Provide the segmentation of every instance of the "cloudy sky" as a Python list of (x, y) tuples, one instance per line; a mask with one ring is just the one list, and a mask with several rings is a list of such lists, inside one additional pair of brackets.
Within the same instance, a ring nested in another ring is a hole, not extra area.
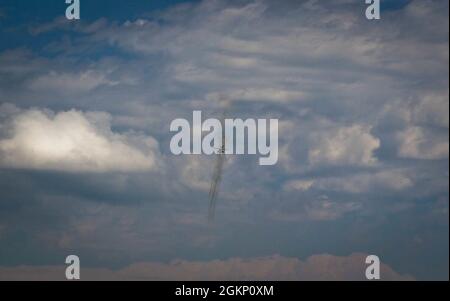
[[(448, 279), (449, 275), (449, 9), (447, 0), (382, 0), (381, 20), (366, 20), (363, 0), (315, 1), (175, 1), (81, 1), (81, 21), (66, 21), (64, 1), (0, 0), (0, 279), (64, 279), (64, 258), (73, 253), (80, 257), (83, 276), (90, 279), (364, 279), (365, 255), (376, 254), (382, 262), (382, 279)], [(226, 113), (235, 118), (279, 118), (279, 160), (275, 166), (259, 166), (257, 156), (228, 156), (225, 163), (214, 223), (207, 223), (208, 193), (215, 160), (214, 156), (171, 155), (169, 123), (176, 118), (192, 119), (192, 110), (202, 110), (205, 116), (220, 118), (223, 98), (231, 102)]]

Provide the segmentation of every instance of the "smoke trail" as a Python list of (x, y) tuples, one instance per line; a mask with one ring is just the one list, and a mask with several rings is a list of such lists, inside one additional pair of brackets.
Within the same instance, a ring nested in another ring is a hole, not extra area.
[(215, 213), (216, 202), (218, 194), (219, 189), (219, 185), (222, 177), (222, 173), (224, 160), (225, 159), (224, 146), (222, 146), (222, 147), (218, 154), (217, 155), (216, 165), (215, 166), (209, 193), (210, 202), (209, 206), (208, 217), (209, 221), (212, 221), (214, 219)]
[(221, 146), (217, 153), (217, 157), (212, 178), (209, 194), (209, 201), (208, 219), (210, 222), (214, 220), (216, 204), (219, 190), (219, 186), (221, 181), (223, 170), (223, 166), (225, 159), (225, 115), (226, 109), (230, 104), (230, 102), (226, 101), (221, 104), (224, 106), (224, 111), (222, 115), (221, 121), (222, 127), (222, 139)]

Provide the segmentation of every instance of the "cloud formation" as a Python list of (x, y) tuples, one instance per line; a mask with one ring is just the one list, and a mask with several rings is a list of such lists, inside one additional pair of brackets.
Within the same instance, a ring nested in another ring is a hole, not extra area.
[[(159, 11), (136, 10), (135, 20), (125, 13), (91, 21), (87, 16), (75, 24), (60, 17), (17, 28), (5, 28), (1, 33), (23, 34), (12, 47), (0, 51), (0, 103), (13, 102), (17, 107), (2, 107), (0, 119), (0, 259), (2, 263), (55, 264), (48, 260), (77, 247), (93, 264), (111, 266), (141, 262), (167, 262), (175, 258), (211, 259), (294, 253), (303, 259), (313, 254), (349, 254), (357, 249), (391, 259), (391, 266), (423, 279), (448, 278), (448, 1), (421, 0), (401, 1), (394, 10), (386, 3), (379, 23), (366, 20), (363, 0), (322, 1), (238, 1), (210, 0), (171, 6)], [(192, 118), (192, 110), (202, 110), (205, 117), (220, 117), (222, 101), (230, 102), (228, 116), (238, 118), (279, 118), (279, 162), (271, 168), (260, 168), (252, 156), (228, 156), (218, 204), (217, 223), (212, 228), (205, 225), (209, 184), (214, 161), (206, 156), (172, 156), (169, 151), (169, 123), (175, 118)], [(406, 249), (414, 250), (408, 257), (401, 253)], [(28, 244), (20, 254), (16, 248)], [(143, 175), (139, 171), (156, 171)]]
[(372, 165), (377, 161), (373, 153), (380, 145), (380, 140), (372, 136), (369, 128), (358, 125), (354, 125), (349, 127), (336, 128), (336, 127), (329, 128), (325, 131), (313, 134), (311, 146), (309, 150), (309, 163), (314, 164), (350, 165)]
[[(354, 253), (348, 256), (335, 256), (326, 254), (314, 255), (303, 261), (296, 258), (279, 256), (263, 257), (246, 259), (240, 258), (233, 258), (225, 260), (201, 261), (190, 261), (180, 260), (169, 263), (147, 262), (136, 263), (118, 270), (114, 270), (99, 268), (83, 268), (81, 274), (81, 280), (135, 280), (210, 281), (236, 281), (240, 280), (267, 281), (273, 280), (284, 281), (304, 280), (329, 281), (365, 281), (365, 270), (367, 266), (365, 262), (366, 254)], [(65, 266), (44, 266), (40, 267), (20, 266), (18, 267), (0, 267), (0, 280), (64, 280)], [(403, 275), (395, 271), (388, 265), (381, 263), (380, 270), (381, 279), (387, 281), (410, 281), (415, 279), (408, 275)]]
[(398, 153), (400, 157), (418, 159), (444, 159), (449, 157), (449, 142), (444, 139), (436, 139), (435, 134), (420, 127), (412, 126), (396, 134), (400, 143)]
[[(111, 130), (109, 114), (94, 112), (84, 112), (75, 110), (56, 112), (35, 109), (29, 109), (18, 112), (3, 119), (0, 125), (2, 136), (0, 140), (0, 165), (4, 167), (64, 171), (74, 172), (143, 171), (154, 170), (157, 166), (158, 143), (154, 138), (132, 133), (116, 133)], [(16, 109), (5, 105), (4, 110), (14, 111)]]

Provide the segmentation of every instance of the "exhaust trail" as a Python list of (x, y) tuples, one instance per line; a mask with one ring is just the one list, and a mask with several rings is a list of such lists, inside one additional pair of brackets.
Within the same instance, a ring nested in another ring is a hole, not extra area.
[(222, 138), (222, 145), (220, 149), (217, 154), (216, 164), (215, 165), (211, 184), (209, 194), (210, 203), (209, 201), (208, 219), (210, 222), (214, 220), (216, 203), (218, 195), (219, 190), (219, 186), (221, 181), (223, 169), (223, 165), (225, 160), (225, 140), (223, 135)]
[(217, 156), (212, 177), (210, 189), (209, 194), (209, 203), (208, 218), (209, 222), (213, 222), (215, 215), (215, 211), (219, 190), (220, 183), (222, 178), (223, 170), (223, 166), (226, 158), (225, 157), (225, 112), (230, 103), (228, 102), (224, 102), (225, 109), (222, 115), (221, 121), (222, 127), (222, 137), (221, 146), (215, 155)]

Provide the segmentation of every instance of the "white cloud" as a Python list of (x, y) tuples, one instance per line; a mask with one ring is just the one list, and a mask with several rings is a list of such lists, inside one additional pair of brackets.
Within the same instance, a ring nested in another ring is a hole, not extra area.
[(327, 196), (322, 196), (322, 197), (306, 205), (306, 216), (311, 220), (322, 221), (331, 220), (335, 220), (341, 217), (345, 214), (359, 209), (360, 205), (354, 202), (338, 202), (330, 200)]
[(311, 189), (329, 191), (339, 191), (351, 193), (366, 193), (378, 189), (394, 191), (400, 191), (410, 187), (413, 185), (413, 180), (407, 176), (407, 171), (403, 170), (381, 170), (383, 171), (369, 172), (364, 172), (348, 176), (347, 175), (336, 177), (322, 177), (305, 180), (289, 180), (283, 187), (284, 191), (288, 192), (297, 191), (307, 191)]
[(292, 203), (284, 208), (273, 209), (269, 214), (270, 218), (277, 221), (289, 222), (310, 221), (330, 221), (338, 219), (342, 217), (346, 214), (357, 210), (361, 208), (359, 203), (351, 201), (335, 201), (331, 199), (326, 195), (322, 195), (316, 198), (312, 198), (297, 200), (293, 199), (293, 201), (299, 203), (294, 207)]
[(436, 90), (431, 93), (424, 93), (411, 98), (401, 99), (396, 99), (391, 101), (385, 105), (381, 113), (381, 116), (386, 117), (385, 121), (390, 118), (399, 120), (407, 125), (440, 127), (444, 129), (449, 127), (449, 90), (443, 91)]
[(449, 157), (449, 150), (448, 131), (445, 138), (437, 136), (435, 133), (428, 131), (421, 127), (415, 126), (411, 126), (396, 134), (399, 142), (398, 154), (400, 157), (418, 159), (444, 159)]
[(362, 173), (349, 176), (333, 177), (316, 180), (314, 184), (314, 188), (330, 191), (343, 191), (351, 193), (360, 193), (373, 191), (377, 189), (395, 191), (400, 191), (410, 187), (413, 185), (413, 180), (408, 177), (406, 171), (402, 170), (386, 170), (370, 173)]
[(237, 90), (225, 93), (214, 93), (208, 94), (206, 98), (212, 101), (216, 101), (224, 99), (243, 101), (264, 101), (269, 102), (271, 101), (281, 103), (291, 101), (302, 101), (305, 97), (305, 93), (298, 91), (294, 91), (282, 89), (265, 88), (256, 89), (252, 88)]
[(391, 127), (393, 140), (397, 151), (397, 155), (402, 158), (435, 160), (448, 158), (449, 152), (448, 127), (449, 127), (449, 112), (448, 89), (423, 93), (404, 99), (396, 99), (385, 105), (380, 115), (382, 125), (386, 124)]
[(28, 109), (20, 112), (3, 120), (0, 124), (3, 136), (0, 141), (0, 165), (4, 167), (23, 168), (80, 172), (134, 171), (143, 171), (155, 169), (157, 166), (158, 142), (151, 137), (128, 133), (116, 133), (111, 130), (110, 123), (110, 116), (105, 113), (84, 113), (76, 110), (62, 111), (57, 113), (36, 109)]
[(205, 160), (205, 156), (187, 156), (185, 161), (179, 163), (185, 163), (181, 169), (181, 181), (186, 185), (191, 188), (198, 189), (204, 191), (208, 191), (210, 187), (210, 183), (212, 175), (212, 164), (211, 160)]
[(92, 70), (87, 70), (79, 73), (61, 73), (53, 71), (35, 78), (30, 84), (30, 88), (35, 91), (56, 91), (64, 93), (71, 93), (88, 92), (102, 85), (114, 86), (118, 83), (107, 79), (106, 74)]
[(300, 191), (305, 191), (309, 189), (313, 186), (314, 182), (313, 180), (289, 180), (283, 187), (283, 189), (287, 191), (299, 190)]
[[(203, 280), (214, 280), (218, 281), (231, 280), (299, 280), (338, 281), (351, 280), (360, 281), (365, 280), (365, 270), (367, 266), (364, 261), (368, 254), (354, 253), (347, 256), (338, 256), (323, 254), (310, 256), (304, 261), (295, 258), (276, 255), (269, 257), (261, 257), (245, 259), (241, 258), (233, 258), (225, 260), (201, 261), (190, 261), (180, 260), (169, 263), (149, 262), (136, 263), (118, 270), (114, 270), (103, 268), (93, 268), (83, 267), (81, 275), (81, 280), (178, 280), (182, 281)], [(17, 267), (0, 267), (0, 280), (65, 280), (65, 266), (19, 266)], [(399, 274), (388, 265), (381, 262), (380, 273), (381, 279), (387, 281), (407, 281), (414, 280), (412, 276)]]
[(335, 165), (373, 165), (377, 160), (374, 156), (373, 152), (380, 146), (380, 140), (370, 134), (370, 127), (359, 125), (353, 125), (348, 127), (330, 128), (325, 131), (320, 131), (311, 133), (311, 146), (308, 155), (309, 162), (314, 165), (328, 164)]
[(449, 91), (447, 91), (440, 93), (439, 92), (427, 94), (422, 97), (419, 103), (413, 112), (414, 118), (418, 122), (425, 123), (429, 123), (433, 125), (449, 128)]

